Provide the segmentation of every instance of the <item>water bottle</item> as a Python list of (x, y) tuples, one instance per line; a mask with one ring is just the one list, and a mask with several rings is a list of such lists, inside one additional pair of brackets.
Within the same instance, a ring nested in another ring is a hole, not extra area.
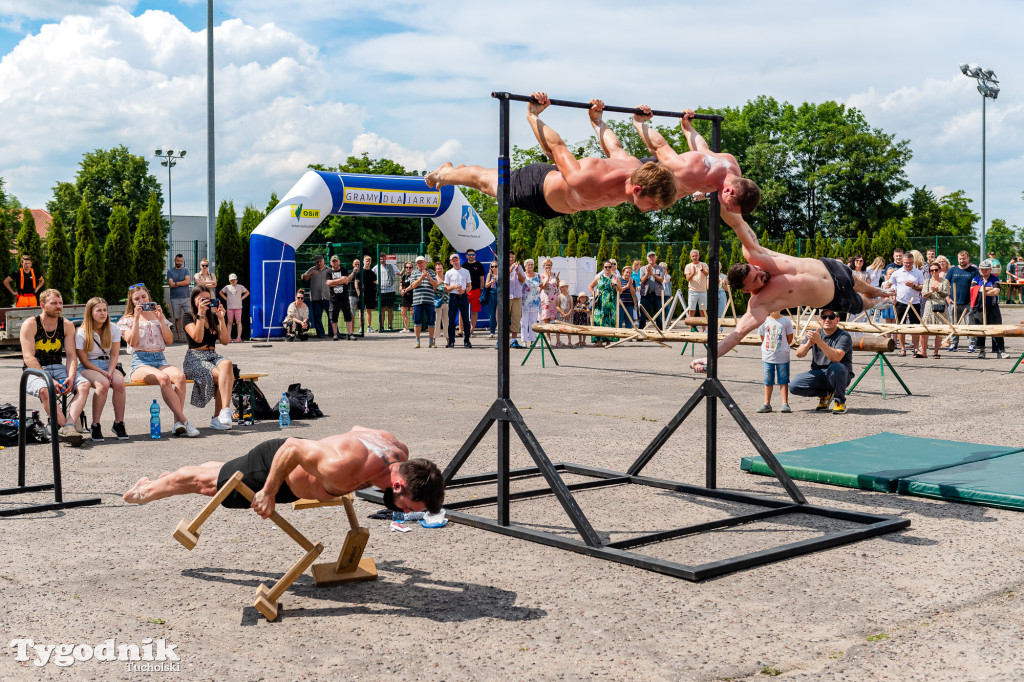
[(161, 439), (160, 408), (156, 399), (154, 399), (150, 408), (151, 417), (150, 422), (150, 435), (151, 439)]
[(287, 393), (283, 393), (279, 405), (279, 427), (284, 428), (290, 426), (290, 402), (288, 398)]
[(394, 511), (393, 514), (393, 519), (392, 517), (393, 522), (401, 523), (406, 520), (406, 516), (404, 512)]

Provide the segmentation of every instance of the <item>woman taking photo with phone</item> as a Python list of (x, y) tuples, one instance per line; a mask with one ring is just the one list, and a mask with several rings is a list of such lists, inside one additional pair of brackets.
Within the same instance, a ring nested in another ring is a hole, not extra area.
[(126, 394), (124, 378), (116, 368), (121, 342), (120, 327), (110, 324), (107, 302), (103, 298), (93, 297), (87, 302), (82, 323), (76, 334), (76, 347), (82, 374), (94, 387), (92, 417), (91, 440), (95, 442), (103, 441), (100, 419), (109, 389), (113, 389), (112, 401), (114, 412), (113, 431), (118, 440), (128, 440), (124, 421)]
[(161, 307), (152, 301), (148, 289), (142, 283), (129, 286), (125, 315), (118, 322), (122, 337), (132, 358), (131, 367), (128, 376), (131, 381), (160, 386), (161, 394), (165, 403), (171, 411), (174, 418), (173, 433), (190, 437), (199, 436), (199, 431), (189, 423), (183, 412), (186, 383), (185, 377), (181, 370), (167, 362), (163, 351), (174, 339), (170, 323), (166, 318)]
[(218, 342), (225, 346), (230, 342), (229, 327), (225, 320), (225, 310), (212, 295), (212, 290), (204, 286), (196, 286), (190, 294), (190, 310), (182, 315), (188, 347), (183, 364), (185, 377), (194, 381), (191, 400), (192, 405), (201, 408), (206, 406), (213, 397), (215, 404), (215, 409), (209, 425), (216, 430), (229, 430), (233, 425), (231, 395), (234, 379), (232, 362), (217, 353), (216, 346)]

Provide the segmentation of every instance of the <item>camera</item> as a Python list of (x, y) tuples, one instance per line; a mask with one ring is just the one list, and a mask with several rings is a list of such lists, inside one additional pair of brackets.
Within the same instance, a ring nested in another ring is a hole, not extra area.
[(156, 310), (157, 306), (156, 302), (145, 302), (141, 304), (141, 309), (146, 312), (151, 312)]

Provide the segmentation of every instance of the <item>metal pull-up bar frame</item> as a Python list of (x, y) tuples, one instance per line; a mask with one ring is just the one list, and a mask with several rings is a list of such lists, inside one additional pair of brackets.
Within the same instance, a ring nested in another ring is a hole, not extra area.
[[(590, 109), (592, 105), (588, 102), (583, 102), (548, 98), (551, 106), (571, 108)], [(534, 103), (538, 102), (531, 96), (514, 94), (506, 92), (491, 92), (492, 98)], [(645, 115), (639, 108), (610, 105), (605, 104), (603, 108), (604, 111), (629, 114)], [(683, 118), (683, 112), (651, 109), (651, 115), (659, 117)], [(716, 121), (720, 122), (724, 120), (723, 116), (715, 114), (695, 114), (692, 118), (699, 120)]]
[[(816, 507), (808, 502), (717, 378), (718, 334), (708, 334), (707, 376), (692, 396), (624, 473), (588, 466), (552, 462), (510, 397), (509, 327), (510, 317), (509, 296), (510, 274), (506, 268), (506, 275), (499, 278), (497, 397), (445, 469), (442, 476), (449, 488), (494, 482), (497, 494), (492, 497), (476, 496), (446, 503), (451, 520), (502, 534), (690, 580), (702, 579), (908, 527), (909, 520)], [(595, 530), (573, 496), (573, 491), (627, 484), (637, 485), (754, 506), (763, 510), (651, 533), (630, 534), (626, 539), (614, 541)], [(802, 514), (853, 523), (856, 527), (700, 565), (690, 565), (636, 552), (636, 547), (792, 514)], [(717, 489), (717, 406), (720, 401), (790, 495), (790, 502)], [(701, 401), (706, 405), (705, 486), (695, 486), (643, 476), (642, 470)], [(510, 235), (510, 180), (509, 101), (532, 101), (529, 96), (494, 91), (491, 96), (499, 101), (498, 212), (496, 260), (508, 269)], [(578, 533), (579, 540), (511, 522), (510, 501), (553, 494)], [(717, 319), (718, 262), (720, 214), (717, 193), (710, 193), (708, 318), (712, 326)], [(497, 471), (457, 477), (459, 471), (493, 425), (497, 427)], [(514, 429), (535, 465), (516, 469), (510, 468), (510, 429)], [(548, 488), (510, 491), (510, 479), (542, 477)], [(698, 119), (712, 121), (711, 150), (720, 150), (722, 115), (696, 115)], [(485, 505), (496, 505), (496, 520), (467, 513), (464, 509)], [(589, 103), (550, 99), (551, 106), (590, 109)], [(359, 491), (359, 497), (383, 503), (381, 492)], [(587, 482), (566, 484), (561, 473), (588, 477)], [(641, 113), (637, 108), (605, 106), (606, 112)], [(682, 112), (652, 111), (654, 115), (681, 118)]]

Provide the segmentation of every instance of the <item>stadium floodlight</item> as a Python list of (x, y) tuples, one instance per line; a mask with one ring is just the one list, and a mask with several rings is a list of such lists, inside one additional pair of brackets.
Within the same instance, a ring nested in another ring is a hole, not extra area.
[(987, 254), (986, 247), (985, 188), (985, 168), (986, 164), (985, 153), (986, 142), (985, 135), (986, 100), (990, 98), (996, 100), (1000, 91), (997, 78), (993, 70), (961, 63), (959, 67), (963, 74), (978, 81), (977, 90), (982, 96), (982, 175), (981, 198), (981, 226), (980, 253), (979, 260), (985, 259)]
[(155, 156), (162, 158), (161, 165), (168, 168), (168, 223), (169, 227), (168, 240), (168, 256), (169, 262), (173, 263), (171, 259), (174, 251), (172, 237), (173, 239), (172, 189), (171, 182), (171, 169), (176, 165), (176, 161), (184, 158), (186, 154), (186, 150), (182, 150), (176, 154), (174, 150), (168, 148), (165, 153), (162, 148), (155, 149)]

